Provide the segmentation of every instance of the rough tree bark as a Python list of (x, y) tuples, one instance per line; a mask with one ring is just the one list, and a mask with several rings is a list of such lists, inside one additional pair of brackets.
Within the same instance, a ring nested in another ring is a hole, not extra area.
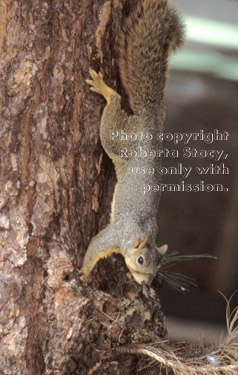
[(0, 304), (0, 375), (80, 374), (131, 373), (132, 366), (137, 366), (131, 359), (121, 361), (119, 357), (110, 357), (108, 350), (117, 345), (134, 342), (155, 340), (166, 335), (163, 316), (158, 299), (153, 294), (153, 290), (139, 287), (128, 278), (126, 269), (120, 256), (99, 263), (87, 287), (80, 285), (77, 272), (90, 239), (107, 222), (115, 177), (111, 163), (105, 155), (100, 144), (98, 130), (102, 108), (104, 104), (103, 98), (91, 93), (85, 82), (90, 65), (97, 70), (102, 69), (108, 83), (117, 88), (118, 73), (115, 61), (115, 37), (120, 26), (126, 0), (33, 0), (0, 0), (0, 101), (1, 105), (0, 130), (0, 257), (1, 281)]

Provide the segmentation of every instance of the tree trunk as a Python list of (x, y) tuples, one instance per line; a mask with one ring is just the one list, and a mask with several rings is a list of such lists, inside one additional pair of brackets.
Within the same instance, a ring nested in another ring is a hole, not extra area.
[(107, 222), (115, 179), (112, 163), (105, 154), (100, 144), (98, 131), (104, 100), (98, 95), (91, 93), (85, 81), (90, 66), (104, 73), (107, 83), (117, 88), (118, 72), (115, 62), (115, 39), (121, 24), (126, 0), (64, 0), (33, 0), (2, 0), (0, 6), (0, 54), (1, 74), (0, 94), (1, 106), (0, 129), (0, 245), (1, 249), (0, 336), (0, 375), (81, 374), (128, 374), (138, 366), (129, 355), (127, 360), (109, 355), (113, 347), (126, 343), (155, 341), (166, 335), (164, 321), (159, 302), (152, 289), (138, 287), (128, 276), (123, 259), (119, 256), (100, 262), (94, 271), (88, 287), (81, 284), (77, 273), (90, 240)]

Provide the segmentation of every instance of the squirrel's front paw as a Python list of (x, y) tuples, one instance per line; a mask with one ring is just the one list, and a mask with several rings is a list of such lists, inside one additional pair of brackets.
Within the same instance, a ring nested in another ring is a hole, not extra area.
[(78, 270), (80, 278), (80, 279), (83, 283), (86, 282), (87, 278), (87, 276), (82, 270), (81, 268), (80, 270)]

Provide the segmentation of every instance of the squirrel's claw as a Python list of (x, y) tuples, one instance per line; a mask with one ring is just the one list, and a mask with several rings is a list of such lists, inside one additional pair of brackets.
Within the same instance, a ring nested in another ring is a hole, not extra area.
[(90, 68), (89, 73), (90, 75), (93, 80), (102, 80), (103, 78), (103, 76), (101, 72), (97, 73), (95, 70), (91, 69)]

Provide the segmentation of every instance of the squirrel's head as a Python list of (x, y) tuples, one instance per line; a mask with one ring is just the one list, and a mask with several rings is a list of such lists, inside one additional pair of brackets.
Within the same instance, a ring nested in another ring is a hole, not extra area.
[(148, 240), (147, 236), (140, 236), (133, 244), (131, 248), (126, 252), (125, 257), (125, 261), (128, 268), (132, 274), (135, 280), (140, 284), (144, 283), (150, 285), (158, 270), (160, 261), (162, 256), (167, 252), (168, 246), (164, 245), (159, 248), (157, 247), (152, 247), (148, 244)]

